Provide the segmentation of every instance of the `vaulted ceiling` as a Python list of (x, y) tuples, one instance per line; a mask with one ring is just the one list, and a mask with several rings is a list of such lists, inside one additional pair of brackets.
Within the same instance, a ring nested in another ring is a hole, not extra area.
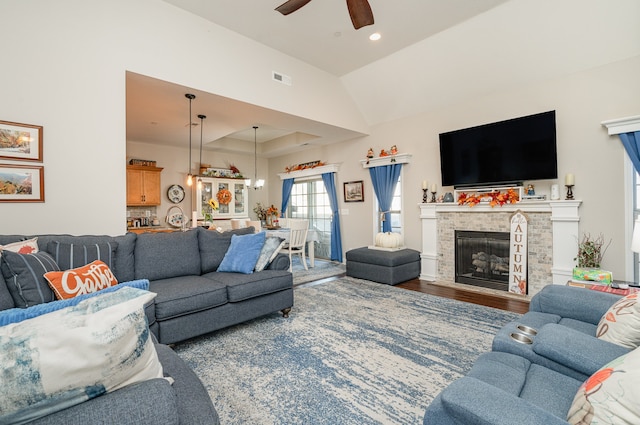
[[(640, 3), (636, 0), (617, 0), (616, 6), (597, 0), (538, 0), (369, 0), (375, 19), (375, 24), (355, 30), (350, 21), (345, 0), (313, 0), (292, 14), (284, 16), (274, 10), (283, 0), (162, 0), (171, 5), (319, 68), (339, 78), (367, 122), (371, 125), (429, 111), (467, 99), (591, 68), (640, 54), (639, 31), (635, 19), (640, 13)], [(200, 91), (195, 87), (186, 87), (128, 72), (127, 79), (127, 140), (183, 147), (187, 123), (184, 94), (191, 91), (198, 96), (199, 113), (210, 114), (204, 124), (205, 149), (240, 153), (253, 152), (254, 124), (260, 127), (257, 135), (260, 156), (272, 157), (303, 150), (310, 146), (340, 142), (358, 137), (360, 133)], [(374, 30), (383, 36), (377, 43), (367, 38)], [(252, 122), (242, 121), (247, 116), (254, 117)]]

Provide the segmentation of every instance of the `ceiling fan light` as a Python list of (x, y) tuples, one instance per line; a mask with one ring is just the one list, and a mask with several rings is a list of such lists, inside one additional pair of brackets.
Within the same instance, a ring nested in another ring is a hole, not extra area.
[(369, 37), (370, 40), (373, 41), (377, 41), (381, 39), (381, 34), (377, 32), (373, 32)]

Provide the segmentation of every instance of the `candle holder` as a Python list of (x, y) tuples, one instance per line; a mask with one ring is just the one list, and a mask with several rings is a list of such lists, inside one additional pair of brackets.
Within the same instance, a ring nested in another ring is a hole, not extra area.
[(431, 198), (431, 202), (434, 203), (436, 202), (436, 196), (435, 198), (436, 192), (434, 191), (431, 192), (432, 197)]
[(565, 185), (567, 189), (566, 200), (570, 200), (574, 199), (572, 189), (574, 185)]
[(423, 191), (423, 196), (422, 201), (423, 203), (427, 203), (428, 201), (428, 189), (422, 189)]

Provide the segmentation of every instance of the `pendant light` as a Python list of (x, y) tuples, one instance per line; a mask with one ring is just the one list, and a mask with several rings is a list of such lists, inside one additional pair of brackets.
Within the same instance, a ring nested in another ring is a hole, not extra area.
[(203, 137), (203, 120), (207, 118), (205, 117), (207, 116), (201, 114), (197, 116), (201, 121), (200, 125), (201, 129), (200, 145), (199, 158), (199, 171), (198, 175), (197, 184), (198, 189), (202, 189), (202, 180), (200, 176), (200, 171), (202, 167), (202, 159)]
[[(258, 179), (257, 176), (257, 132), (258, 126), (253, 126), (254, 132), (254, 181), (255, 183), (253, 187), (256, 190), (260, 189), (264, 186), (265, 182), (263, 179)], [(251, 187), (252, 181), (251, 179), (245, 179), (245, 183), (247, 187)]]
[(191, 160), (192, 146), (192, 129), (191, 116), (192, 100), (196, 98), (196, 96), (188, 93), (184, 96), (189, 99), (189, 118), (188, 122), (189, 132), (189, 160), (187, 180), (187, 185), (192, 187), (193, 181), (193, 176), (191, 172), (192, 164)]

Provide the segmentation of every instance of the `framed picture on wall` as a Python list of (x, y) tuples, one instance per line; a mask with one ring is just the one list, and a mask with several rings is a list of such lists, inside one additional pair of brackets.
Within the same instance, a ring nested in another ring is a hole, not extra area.
[(44, 202), (44, 166), (11, 165), (0, 164), (0, 202)]
[(43, 126), (30, 125), (4, 121), (0, 121), (0, 158), (4, 159), (22, 161), (33, 161), (42, 162)]
[(346, 182), (344, 184), (344, 202), (364, 202), (363, 184), (362, 180), (358, 181)]

